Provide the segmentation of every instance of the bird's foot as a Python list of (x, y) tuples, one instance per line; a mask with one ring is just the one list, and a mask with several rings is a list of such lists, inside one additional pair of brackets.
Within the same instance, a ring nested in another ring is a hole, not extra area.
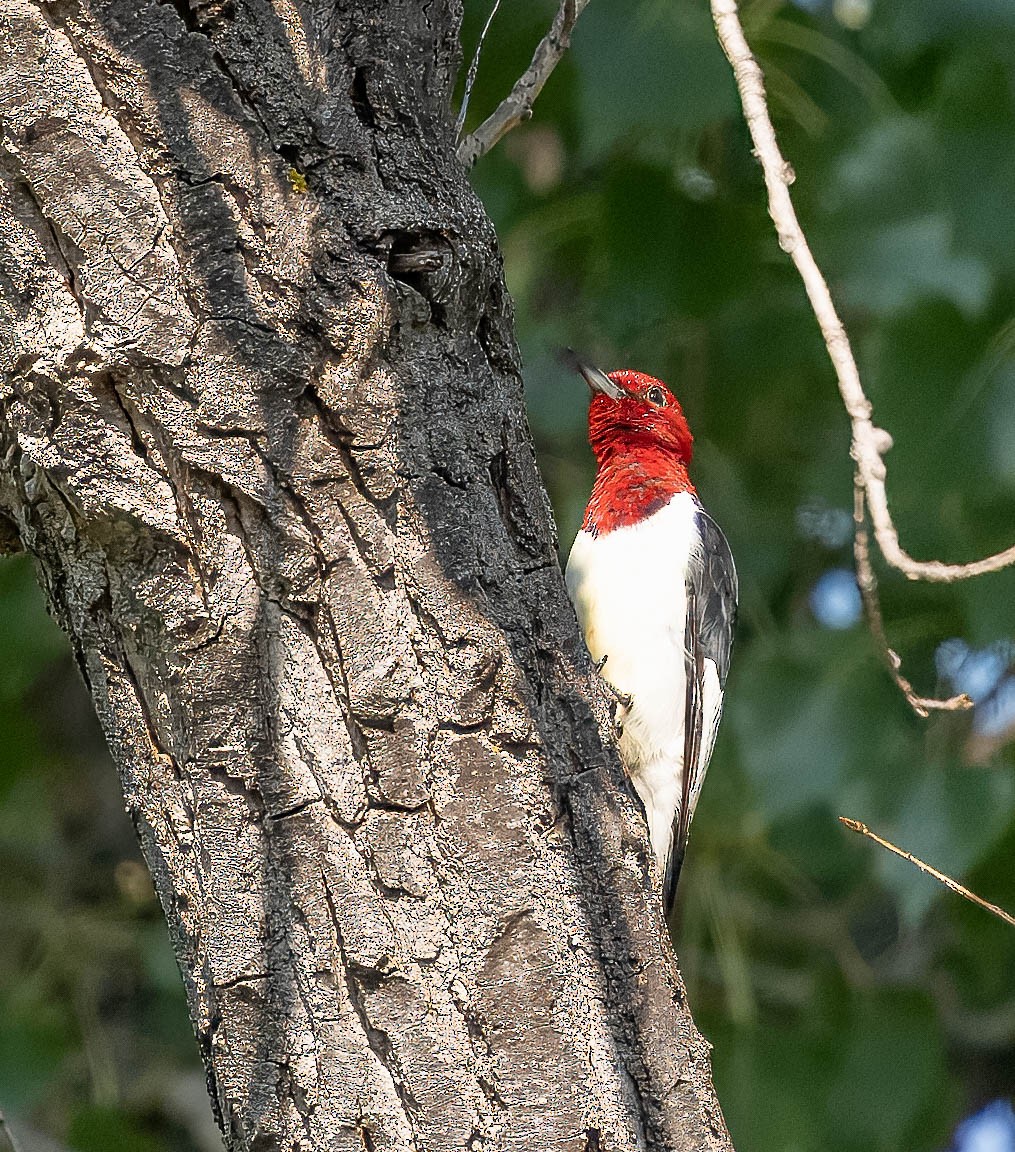
[[(600, 676), (604, 685), (613, 697), (619, 706), (626, 710), (630, 710), (633, 703), (633, 697), (629, 694), (618, 689), (604, 677), (602, 677), (602, 671), (608, 659), (608, 653), (595, 663), (594, 667), (596, 674)], [(619, 724), (617, 729), (622, 730)]]

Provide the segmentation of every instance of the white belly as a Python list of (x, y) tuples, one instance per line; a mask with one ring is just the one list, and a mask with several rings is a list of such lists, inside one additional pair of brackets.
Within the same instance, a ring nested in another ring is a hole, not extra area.
[(684, 751), (686, 572), (690, 550), (700, 546), (693, 496), (682, 492), (645, 521), (596, 536), (580, 530), (572, 548), (566, 571), (567, 585), (593, 661), (607, 658), (601, 675), (619, 691), (632, 697), (632, 707), (619, 715), (624, 728), (619, 744), (621, 756), (646, 809), (652, 846), (660, 871), (664, 869), (669, 850), (673, 818), (681, 796)]

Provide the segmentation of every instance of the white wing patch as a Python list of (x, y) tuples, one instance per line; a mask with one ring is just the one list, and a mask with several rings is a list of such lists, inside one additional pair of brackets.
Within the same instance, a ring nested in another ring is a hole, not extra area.
[[(702, 739), (697, 771), (703, 777), (714, 747), (722, 712), (724, 692), (720, 684), (717, 665), (713, 660), (706, 658), (703, 663), (702, 692)], [(698, 800), (695, 794), (693, 803)]]
[(699, 689), (701, 734), (696, 763), (690, 766), (690, 776), (686, 793), (686, 816), (681, 812), (681, 822), (689, 828), (701, 790), (714, 746), (722, 713), (724, 695), (715, 661), (705, 658), (701, 663), (699, 678)]

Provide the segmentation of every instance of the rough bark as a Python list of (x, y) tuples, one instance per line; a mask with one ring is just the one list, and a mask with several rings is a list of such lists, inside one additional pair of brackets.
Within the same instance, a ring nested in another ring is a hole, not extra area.
[(549, 508), (534, 464), (496, 239), (456, 160), (448, 106), (457, 59), (458, 4), (353, 0), (0, 0), (0, 387), (1, 508), (36, 561), (53, 610), (68, 632), (94, 698), (174, 940), (215, 1106), (229, 1149), (728, 1149), (728, 1137), (710, 1083), (708, 1049), (691, 1022), (649, 874), (644, 828), (611, 746), (607, 705), (589, 667), (562, 584)]

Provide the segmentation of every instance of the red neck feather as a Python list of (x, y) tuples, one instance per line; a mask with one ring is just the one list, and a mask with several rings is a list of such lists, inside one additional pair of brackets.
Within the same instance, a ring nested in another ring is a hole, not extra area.
[(602, 534), (639, 522), (667, 504), (676, 493), (696, 491), (689, 479), (686, 465), (667, 451), (650, 452), (643, 450), (635, 454), (615, 454), (599, 467), (586, 510), (582, 528), (595, 534)]

